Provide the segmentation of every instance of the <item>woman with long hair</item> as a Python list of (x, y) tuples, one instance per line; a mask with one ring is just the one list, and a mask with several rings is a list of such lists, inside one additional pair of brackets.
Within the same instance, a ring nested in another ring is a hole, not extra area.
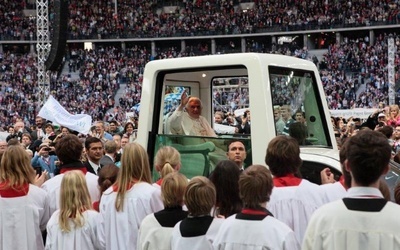
[(129, 121), (129, 122), (126, 123), (124, 127), (124, 136), (127, 136), (129, 140), (129, 143), (133, 142), (136, 138), (136, 134), (135, 127), (134, 123)]
[(187, 217), (188, 213), (182, 210), (184, 193), (188, 184), (188, 180), (184, 175), (177, 172), (173, 172), (165, 176), (161, 185), (162, 198), (165, 208), (162, 210), (153, 214), (148, 215), (143, 221), (140, 226), (138, 242), (138, 249), (146, 250), (155, 249), (170, 249), (170, 241), (173, 228), (178, 222)]
[(160, 176), (160, 178), (154, 185), (154, 186), (159, 187), (161, 186), (164, 177), (169, 174), (179, 170), (181, 166), (181, 162), (180, 153), (174, 148), (170, 146), (164, 146), (159, 149), (156, 155), (155, 160), (155, 167)]
[(150, 166), (146, 150), (140, 145), (136, 143), (131, 143), (126, 145), (121, 160), (121, 167), (118, 174), (116, 183), (103, 193), (100, 206), (99, 240), (101, 247), (108, 250), (115, 249), (136, 249), (139, 226), (143, 219), (149, 214), (162, 210), (163, 206), (161, 199), (161, 191), (151, 185), (151, 179)]
[(21, 146), (9, 146), (3, 154), (0, 165), (0, 245), (0, 249), (13, 249), (40, 250), (44, 249), (42, 234), (50, 217), (48, 196), (46, 192), (33, 184), (35, 180), (35, 170), (31, 167), (29, 156)]
[(239, 188), (238, 184), (239, 178), (241, 172), (236, 163), (230, 160), (223, 160), (217, 164), (215, 169), (209, 178), (215, 186), (216, 190), (216, 206), (214, 211), (214, 215), (220, 215), (226, 218), (241, 211), (242, 206), (242, 202), (239, 196)]
[(99, 214), (92, 209), (91, 201), (84, 174), (78, 170), (74, 170), (66, 173), (62, 179), (60, 191), (60, 209), (53, 213), (47, 225), (47, 229), (46, 250), (89, 250), (98, 248), (97, 233), (97, 222)]

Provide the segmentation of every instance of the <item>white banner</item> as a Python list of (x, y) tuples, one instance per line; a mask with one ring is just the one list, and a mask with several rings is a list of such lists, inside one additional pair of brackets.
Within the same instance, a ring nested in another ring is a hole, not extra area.
[(76, 131), (83, 134), (88, 134), (92, 123), (92, 117), (86, 114), (79, 114), (73, 115), (69, 113), (60, 105), (61, 104), (50, 95), (48, 99), (37, 115), (60, 125)]
[(372, 114), (376, 109), (370, 109), (358, 108), (356, 109), (338, 110), (330, 110), (331, 116), (336, 117), (342, 117), (347, 119), (351, 117), (356, 118), (365, 119), (369, 118), (367, 117)]

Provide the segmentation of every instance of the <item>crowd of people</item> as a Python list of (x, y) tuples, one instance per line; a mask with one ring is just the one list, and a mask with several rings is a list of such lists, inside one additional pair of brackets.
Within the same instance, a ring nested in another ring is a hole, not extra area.
[[(125, 1), (109, 2), (105, 1), (93, 3), (86, 1), (75, 1), (70, 1), (69, 8), (70, 16), (68, 21), (69, 39), (100, 39), (138, 37), (167, 37), (209, 35), (221, 35), (278, 31), (317, 29), (328, 29), (332, 28), (395, 24), (399, 24), (398, 2), (361, 1), (347, 2), (343, 1), (337, 2), (315, 1), (309, 4), (303, 1), (286, 0), (282, 1), (254, 1), (251, 8), (242, 9), (237, 7), (243, 1), (220, 1), (214, 0), (184, 1), (178, 4), (167, 1)], [(0, 40), (31, 40), (36, 38), (36, 19), (23, 14), (24, 9), (35, 9), (35, 5), (29, 4), (29, 1), (22, 1), (17, 3), (12, 1), (5, 1), (0, 8)], [(176, 5), (176, 9), (166, 13), (159, 10), (164, 6)]]
[[(182, 166), (180, 153), (174, 147), (164, 146), (157, 151), (154, 161), (154, 171), (160, 172), (160, 178), (154, 182), (147, 152), (140, 144), (129, 142), (125, 134), (121, 137), (118, 129), (104, 128), (104, 123), (99, 122), (90, 136), (83, 138), (72, 131), (65, 130), (49, 131), (52, 126), (40, 117), (36, 117), (38, 129), (21, 137), (36, 136), (35, 142), (40, 140), (28, 155), (28, 140), (11, 137), (6, 144), (0, 144), (0, 204), (2, 217), (0, 243), (2, 249), (167, 249), (252, 249), (256, 248), (281, 249), (362, 249), (378, 243), (385, 249), (399, 249), (396, 214), (400, 211), (400, 206), (391, 201), (387, 187), (381, 176), (387, 173), (392, 150), (386, 136), (374, 130), (362, 130), (347, 139), (340, 152), (343, 174), (338, 180), (328, 168), (321, 170), (321, 186), (302, 178), (298, 175), (302, 164), (298, 140), (290, 136), (278, 135), (269, 142), (265, 152), (265, 162), (269, 169), (262, 165), (243, 166), (247, 150), (240, 138), (233, 138), (226, 153), (228, 159), (219, 161), (210, 176), (195, 176), (189, 180), (180, 171)], [(182, 98), (190, 109), (190, 116), (199, 115), (198, 99)], [(394, 192), (396, 202), (400, 202), (400, 185)], [(17, 129), (23, 131), (22, 124), (16, 124)], [(192, 130), (198, 133), (197, 128), (193, 125)]]

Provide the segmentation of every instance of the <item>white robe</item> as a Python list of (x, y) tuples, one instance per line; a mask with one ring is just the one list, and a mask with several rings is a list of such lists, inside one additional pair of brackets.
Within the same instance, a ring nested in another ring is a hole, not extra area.
[(9, 250), (40, 250), (44, 249), (44, 245), (41, 231), (44, 231), (50, 216), (49, 205), (49, 199), (47, 193), (43, 190), (31, 184), (30, 183), (28, 194), (24, 196), (8, 198), (0, 197), (0, 249)]
[[(62, 179), (64, 175), (65, 174), (59, 174), (43, 183), (41, 187), (45, 190), (46, 190), (49, 195), (50, 209), (50, 213), (52, 214), (57, 210), (60, 208), (60, 190)], [(99, 200), (100, 196), (100, 192), (98, 186), (98, 181), (97, 183), (98, 176), (95, 175), (91, 173), (87, 172), (85, 176), (86, 181), (92, 203)]]
[(267, 204), (267, 208), (273, 215), (277, 219), (283, 222), (291, 228), (295, 232), (298, 242), (302, 242), (303, 237), (309, 220), (313, 212), (325, 203), (324, 193), (319, 186), (315, 184), (303, 179), (299, 186), (277, 187), (273, 188), (270, 200)]
[(139, 250), (170, 250), (171, 248), (170, 246), (173, 227), (162, 227), (155, 217), (154, 214), (150, 214), (143, 220), (140, 226), (139, 233), (137, 248)]
[(346, 196), (347, 193), (346, 190), (343, 185), (339, 182), (336, 182), (332, 184), (328, 184), (320, 185), (320, 188), (323, 193), (325, 203), (327, 203), (341, 199)]
[(236, 219), (236, 215), (232, 215), (224, 221), (220, 228), (218, 233), (213, 243), (214, 249), (229, 250), (261, 250), (265, 249), (288, 250), (295, 250), (300, 249), (300, 245), (295, 236), (294, 232), (285, 224), (271, 216), (267, 216), (262, 220), (252, 220)]
[(47, 225), (47, 229), (46, 250), (93, 250), (98, 249), (97, 230), (97, 221), (99, 217), (99, 213), (93, 210), (88, 210), (83, 213), (84, 223), (83, 227), (75, 229), (72, 221), (69, 222), (71, 231), (67, 233), (61, 231), (59, 224), (59, 218), (60, 210), (57, 210), (52, 216), (49, 221)]
[(182, 237), (180, 230), (180, 226), (181, 222), (176, 224), (173, 230), (171, 241), (171, 250), (181, 250), (185, 249), (196, 250), (208, 250), (208, 249), (212, 250), (213, 248), (212, 244), (218, 232), (218, 231), (224, 220), (219, 218), (214, 218), (208, 230), (205, 235), (198, 236), (194, 237)]
[(169, 118), (167, 122), (169, 122), (170, 128), (172, 134), (184, 135), (197, 136), (201, 136), (216, 137), (215, 133), (208, 122), (205, 118), (201, 116), (197, 119), (191, 118), (188, 113), (183, 111), (175, 110), (173, 114)]
[(138, 233), (139, 227), (143, 219), (148, 215), (163, 209), (163, 205), (160, 194), (160, 190), (145, 182), (139, 182), (126, 192), (124, 203), (123, 210), (118, 212), (116, 211), (115, 204), (117, 193), (113, 191), (113, 187), (111, 187), (104, 192), (101, 199), (100, 208), (100, 215), (98, 230), (99, 243), (103, 249), (112, 250), (116, 249), (121, 250), (128, 250), (136, 249), (137, 245)]
[[(400, 234), (399, 230), (400, 224), (400, 206), (391, 202), (387, 202), (383, 209), (378, 212), (373, 212), (355, 211), (347, 209), (342, 199), (338, 200), (323, 206), (314, 213), (309, 223), (303, 242), (302, 249), (306, 250), (313, 249), (318, 250), (322, 249), (327, 250), (353, 250), (400, 249)], [(350, 188), (348, 191), (348, 197), (353, 197), (353, 194), (360, 195), (375, 195), (383, 197), (378, 189)]]

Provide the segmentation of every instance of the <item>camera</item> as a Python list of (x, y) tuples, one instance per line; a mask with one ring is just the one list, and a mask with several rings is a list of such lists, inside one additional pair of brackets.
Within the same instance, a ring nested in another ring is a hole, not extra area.
[(42, 150), (46, 151), (50, 151), (52, 149), (50, 147), (46, 147)]

